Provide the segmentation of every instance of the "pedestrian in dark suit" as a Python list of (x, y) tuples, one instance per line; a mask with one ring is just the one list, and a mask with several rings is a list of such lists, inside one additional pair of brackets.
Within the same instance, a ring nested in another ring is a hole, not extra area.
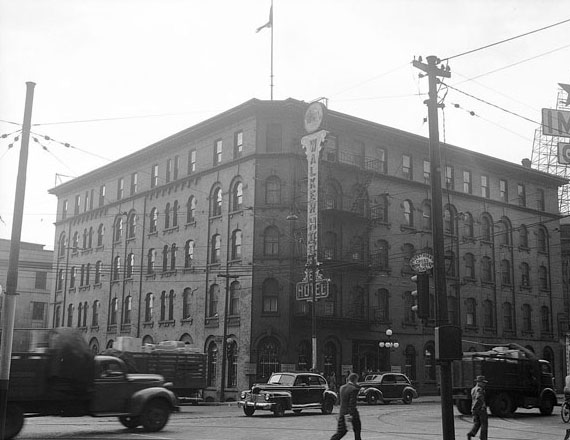
[(346, 423), (348, 422), (352, 423), (355, 440), (361, 440), (361, 423), (357, 407), (357, 396), (360, 388), (357, 384), (358, 376), (356, 373), (350, 373), (347, 379), (347, 383), (340, 388), (340, 408), (337, 426), (337, 431), (331, 438), (331, 440), (340, 440), (348, 431)]
[(485, 399), (485, 386), (488, 382), (485, 378), (485, 376), (477, 376), (475, 380), (476, 384), (471, 390), (472, 402), (473, 425), (471, 430), (467, 434), (467, 439), (471, 440), (481, 428), (480, 439), (483, 440), (488, 440), (488, 417)]

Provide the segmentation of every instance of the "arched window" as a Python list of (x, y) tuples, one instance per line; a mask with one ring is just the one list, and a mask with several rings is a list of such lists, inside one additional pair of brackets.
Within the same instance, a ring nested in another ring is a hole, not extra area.
[(403, 252), (403, 263), (402, 272), (405, 273), (410, 273), (412, 270), (410, 266), (410, 260), (413, 256), (415, 252), (415, 248), (413, 244), (409, 243), (405, 243), (402, 248)]
[(464, 238), (472, 239), (474, 235), (473, 220), (473, 216), (469, 213), (468, 212), (463, 214), (463, 230)]
[(232, 211), (238, 211), (242, 209), (243, 207), (243, 184), (242, 182), (238, 182), (233, 186), (232, 191), (232, 196), (231, 205)]
[(431, 208), (431, 203), (428, 201), (424, 201), (422, 205), (422, 230), (429, 231), (432, 229)]
[(548, 273), (547, 269), (544, 265), (540, 265), (538, 269), (539, 287), (540, 290), (548, 290), (549, 286), (548, 277)]
[(93, 244), (93, 236), (94, 232), (93, 227), (91, 227), (89, 228), (88, 237), (88, 241), (87, 245), (89, 249), (91, 249)]
[(170, 270), (172, 271), (176, 270), (176, 261), (177, 251), (177, 247), (175, 243), (174, 242), (171, 246), (170, 251)]
[(466, 325), (471, 326), (476, 326), (477, 324), (476, 307), (476, 303), (474, 298), (467, 298), (466, 303)]
[(511, 265), (509, 260), (503, 259), (501, 262), (501, 284), (504, 286), (510, 286), (512, 283)]
[(413, 205), (412, 205), (411, 201), (407, 200), (406, 199), (403, 203), (403, 207), (404, 225), (409, 227), (413, 227), (414, 225)]
[(77, 270), (75, 266), (72, 266), (70, 270), (70, 288), (72, 288), (76, 287), (76, 284)]
[(81, 303), (79, 303), (77, 311), (78, 311), (77, 316), (77, 327), (81, 327), (83, 311), (83, 304)]
[(487, 299), (483, 301), (483, 324), (484, 328), (491, 329), (495, 327), (494, 324), (494, 310), (493, 303), (492, 301)]
[(67, 323), (67, 327), (72, 327), (73, 316), (74, 310), (74, 306), (71, 304), (69, 304), (68, 308)]
[(58, 245), (58, 256), (59, 258), (63, 258), (65, 256), (66, 252), (66, 237), (65, 233), (62, 233), (59, 240)]
[(120, 275), (120, 267), (121, 265), (120, 256), (116, 256), (113, 261), (113, 271), (112, 280), (116, 281), (117, 280), (119, 279)]
[(127, 258), (126, 267), (126, 277), (129, 279), (133, 277), (135, 261), (134, 253), (130, 253)]
[(232, 232), (231, 245), (231, 259), (233, 260), (237, 260), (242, 258), (242, 231), (238, 229)]
[(271, 176), (266, 179), (265, 192), (265, 203), (271, 205), (281, 204), (281, 182), (278, 176)]
[(470, 253), (466, 253), (464, 256), (465, 270), (465, 278), (471, 279), (471, 280), (475, 279), (475, 266), (474, 255)]
[(545, 348), (544, 346), (542, 358), (543, 359), (549, 362), (551, 366), (554, 366), (555, 364), (554, 353), (551, 347), (547, 346)]
[(216, 343), (212, 341), (208, 344), (207, 351), (207, 386), (210, 387), (214, 386), (216, 383), (217, 358), (218, 356), (218, 348)]
[(372, 301), (373, 304), (371, 308), (373, 316), (371, 317), (374, 321), (385, 322), (389, 322), (389, 291), (383, 288), (379, 288), (375, 293), (374, 291)]
[(123, 324), (129, 324), (131, 323), (132, 303), (132, 298), (130, 295), (125, 298), (124, 304), (123, 317)]
[(164, 215), (165, 213), (164, 223), (164, 227), (165, 229), (169, 229), (170, 227), (170, 223), (171, 207), (170, 203), (167, 203), (165, 208)]
[(189, 319), (191, 316), (191, 298), (193, 293), (191, 288), (188, 287), (184, 289), (183, 294), (183, 300), (182, 319)]
[(101, 283), (102, 269), (102, 260), (101, 262), (100, 260), (96, 262), (95, 271), (95, 284), (99, 284)]
[(99, 247), (103, 246), (104, 236), (105, 232), (105, 228), (103, 224), (100, 224), (98, 228), (97, 235), (97, 247)]
[(497, 234), (498, 240), (498, 244), (505, 246), (510, 246), (512, 242), (511, 237), (512, 233), (511, 230), (511, 226), (509, 220), (503, 217), (498, 223), (498, 230)]
[(407, 345), (405, 351), (405, 363), (404, 372), (411, 381), (415, 381), (417, 377), (416, 356), (416, 351), (413, 345)]
[(521, 285), (524, 287), (530, 287), (530, 269), (529, 265), (525, 262), (524, 262), (520, 264), (521, 270)]
[(368, 209), (368, 193), (366, 187), (362, 185), (354, 185), (352, 192), (352, 211), (362, 216), (366, 216)]
[(155, 207), (151, 209), (149, 217), (150, 218), (149, 231), (150, 233), (154, 233), (157, 232), (158, 220), (158, 209)]
[(280, 288), (278, 283), (275, 278), (268, 278), (263, 281), (262, 287), (262, 313), (278, 313), (278, 304), (279, 292)]
[(179, 204), (177, 200), (175, 200), (173, 204), (172, 215), (172, 227), (177, 227), (178, 225), (178, 218)]
[(237, 343), (233, 340), (229, 341), (226, 346), (227, 352), (227, 388), (235, 388), (237, 385), (237, 377), (238, 355)]
[(528, 304), (523, 304), (522, 307), (522, 322), (523, 326), (522, 330), (526, 332), (531, 332), (532, 330), (532, 310), (530, 305)]
[(220, 187), (216, 187), (212, 192), (211, 201), (210, 217), (220, 216), (222, 213), (222, 190)]
[(298, 351), (297, 366), (297, 371), (308, 371), (311, 366), (312, 352), (310, 343), (306, 340), (304, 340), (299, 343), (297, 350)]
[(280, 346), (277, 340), (271, 337), (265, 337), (258, 345), (258, 369), (257, 367), (258, 374), (261, 379), (267, 379), (272, 373), (280, 371), (281, 367), (279, 356)]
[(111, 325), (116, 325), (117, 323), (118, 304), (118, 300), (116, 297), (111, 300), (111, 304), (110, 315), (109, 321)]
[(492, 241), (493, 234), (492, 227), (492, 221), (489, 217), (488, 215), (483, 215), (481, 219), (481, 240), (488, 242)]
[(542, 306), (541, 309), (541, 332), (544, 334), (549, 334), (550, 332), (550, 312), (548, 307), (546, 306)]
[(264, 234), (264, 256), (279, 256), (279, 230), (274, 226), (270, 226), (265, 229)]
[(187, 224), (194, 223), (196, 220), (196, 199), (194, 196), (190, 196), (187, 203), (187, 213), (186, 222)]
[(157, 253), (155, 249), (151, 248), (148, 252), (147, 257), (147, 274), (152, 274), (155, 272), (156, 258)]
[(513, 311), (512, 305), (510, 302), (506, 302), (504, 303), (503, 304), (503, 326), (505, 331), (512, 331), (514, 330)]
[(447, 250), (444, 257), (445, 259), (446, 272), (447, 276), (452, 278), (457, 276), (456, 275), (456, 260), (454, 252)]
[(213, 264), (220, 263), (221, 259), (221, 236), (218, 234), (214, 234), (211, 239), (211, 255), (210, 262)]
[(167, 296), (166, 291), (165, 290), (161, 292), (160, 301), (160, 321), (165, 321), (166, 319)]
[(385, 194), (380, 194), (375, 199), (376, 204), (371, 208), (371, 219), (382, 223), (386, 223), (389, 221), (388, 210), (388, 196)]
[(520, 225), (519, 228), (519, 246), (522, 248), (527, 248), (529, 247), (528, 240), (528, 230), (526, 226), (527, 225)]
[(377, 240), (375, 245), (376, 251), (375, 255), (376, 257), (376, 263), (379, 270), (389, 270), (389, 243), (385, 240)]
[(192, 264), (194, 257), (194, 241), (192, 240), (187, 240), (185, 244), (185, 249), (184, 253), (185, 257), (185, 262), (184, 267), (186, 268), (190, 268)]
[(538, 227), (537, 238), (537, 250), (538, 252), (547, 253), (548, 251), (548, 238), (546, 230), (542, 227)]
[(82, 249), (83, 250), (87, 249), (88, 233), (88, 231), (86, 227), (83, 232), (83, 236)]
[(127, 235), (127, 239), (131, 239), (135, 238), (136, 233), (137, 217), (136, 213), (132, 212), (129, 216), (128, 220)]
[(162, 270), (163, 272), (167, 272), (168, 270), (168, 263), (169, 249), (168, 245), (164, 245), (163, 247), (162, 258)]
[(454, 208), (446, 207), (444, 211), (443, 218), (444, 216), (443, 224), (444, 232), (445, 234), (455, 236), (456, 234), (456, 229), (455, 225), (457, 216)]
[(153, 321), (154, 311), (154, 294), (150, 292), (146, 294), (145, 301), (145, 322), (151, 322)]
[(218, 305), (220, 290), (219, 284), (212, 284), (209, 289), (208, 293), (207, 306), (207, 317), (215, 317), (218, 313)]
[(90, 284), (90, 280), (91, 264), (89, 263), (86, 264), (85, 277), (85, 285), (89, 285)]
[(118, 242), (121, 241), (123, 234), (123, 219), (122, 215), (120, 215), (115, 219), (114, 228), (114, 233), (113, 238), (114, 242)]
[(100, 303), (97, 299), (93, 302), (92, 311), (92, 326), (95, 327), (99, 326), (99, 317), (100, 307)]
[(493, 281), (492, 261), (490, 257), (485, 256), (481, 258), (481, 282), (492, 283)]
[(74, 231), (72, 242), (72, 251), (73, 253), (77, 253), (78, 252), (79, 240), (79, 233), (77, 230), (75, 233)]
[(172, 321), (173, 319), (174, 321), (174, 304), (175, 294), (174, 290), (171, 289), (168, 295), (168, 320)]
[(236, 316), (240, 316), (240, 298), (241, 286), (238, 281), (233, 281), (230, 286), (229, 310), (229, 315)]
[(425, 345), (424, 352), (424, 369), (425, 367), (424, 375), (424, 379), (430, 381), (436, 381), (435, 354), (435, 347), (433, 342), (429, 342)]
[(337, 233), (330, 231), (326, 231), (324, 235), (323, 244), (323, 248), (322, 252), (324, 260), (329, 261), (336, 259), (337, 237)]

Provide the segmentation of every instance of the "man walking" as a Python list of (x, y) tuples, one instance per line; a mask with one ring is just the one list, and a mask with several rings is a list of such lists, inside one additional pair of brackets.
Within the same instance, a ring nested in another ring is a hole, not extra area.
[(357, 384), (358, 376), (356, 373), (350, 373), (347, 379), (347, 383), (340, 388), (340, 408), (337, 426), (337, 432), (332, 436), (330, 440), (340, 440), (348, 431), (346, 424), (349, 420), (352, 424), (355, 440), (361, 440), (361, 423), (357, 407), (357, 396), (360, 388)]
[(485, 378), (485, 376), (477, 376), (475, 380), (476, 384), (471, 390), (472, 402), (473, 425), (471, 430), (467, 434), (467, 439), (471, 440), (481, 428), (480, 439), (483, 440), (488, 440), (488, 418), (487, 409), (485, 401), (485, 386), (488, 382)]

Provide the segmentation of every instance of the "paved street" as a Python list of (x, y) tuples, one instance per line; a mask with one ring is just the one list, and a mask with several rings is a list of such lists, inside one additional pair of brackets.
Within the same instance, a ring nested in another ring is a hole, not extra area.
[[(316, 411), (307, 411), (298, 415), (288, 412), (280, 419), (267, 412), (256, 412), (253, 417), (244, 417), (242, 410), (233, 405), (218, 406), (185, 406), (180, 413), (174, 415), (164, 430), (156, 434), (146, 433), (141, 430), (129, 431), (123, 428), (115, 418), (60, 418), (48, 417), (27, 419), (25, 427), (18, 439), (56, 439), (98, 440), (117, 439), (150, 440), (241, 440), (264, 440), (268, 439), (291, 440), (305, 439), (310, 440), (329, 439), (335, 430), (337, 407), (332, 415), (325, 416)], [(437, 397), (423, 402), (421, 398), (410, 405), (398, 404), (371, 406), (359, 405), (363, 425), (362, 440), (430, 440), (441, 439), (441, 412)], [(549, 417), (540, 416), (538, 410), (521, 410), (511, 419), (490, 418), (489, 439), (522, 440), (563, 440), (566, 428), (570, 427), (562, 422), (559, 415), (560, 407), (556, 407), (553, 415)], [(463, 440), (472, 420), (455, 412), (455, 425), (456, 439)], [(354, 435), (350, 433), (344, 438), (352, 440)]]

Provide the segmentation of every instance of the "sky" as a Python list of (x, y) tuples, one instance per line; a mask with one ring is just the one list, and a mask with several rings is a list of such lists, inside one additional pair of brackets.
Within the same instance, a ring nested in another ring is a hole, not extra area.
[[(270, 0), (0, 0), (0, 136), (0, 163), (0, 238), (10, 239), (20, 144), (14, 137), (23, 120), (27, 80), (35, 83), (24, 212), (21, 239), (54, 248), (56, 198), (47, 191), (60, 183), (89, 172), (253, 98), (270, 99), (271, 29), (255, 30), (269, 21)], [(435, 55), (449, 65), (451, 73), (439, 95), (446, 107), (439, 114), (440, 141), (516, 163), (532, 156), (534, 133), (540, 122), (542, 108), (555, 108), (560, 83), (570, 83), (570, 21), (499, 44), (493, 44), (570, 19), (567, 0), (273, 0), (273, 99), (293, 98), (309, 102), (325, 96), (329, 109), (428, 137), (426, 97), (428, 83), (411, 64), (414, 57)]]

